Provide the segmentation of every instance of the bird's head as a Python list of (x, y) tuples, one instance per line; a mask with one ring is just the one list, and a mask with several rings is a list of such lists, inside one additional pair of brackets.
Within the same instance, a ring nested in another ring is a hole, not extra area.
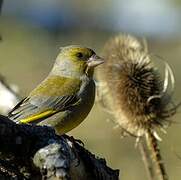
[(69, 75), (75, 75), (77, 76), (85, 74), (85, 73), (90, 76), (93, 74), (93, 71), (95, 67), (104, 62), (102, 58), (96, 55), (96, 54), (92, 49), (76, 45), (72, 45), (72, 46), (61, 47), (60, 52), (56, 60), (55, 65), (59, 72), (62, 73)]

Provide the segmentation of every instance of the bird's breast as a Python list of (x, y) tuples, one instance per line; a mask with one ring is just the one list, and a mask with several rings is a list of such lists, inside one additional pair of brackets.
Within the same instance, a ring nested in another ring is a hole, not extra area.
[(83, 82), (83, 83), (78, 94), (78, 98), (80, 99), (79, 103), (75, 106), (75, 110), (76, 108), (78, 113), (80, 117), (80, 118), (84, 119), (87, 116), (91, 109), (94, 103), (95, 97), (95, 84), (93, 80), (92, 79), (90, 80), (85, 81), (87, 82)]

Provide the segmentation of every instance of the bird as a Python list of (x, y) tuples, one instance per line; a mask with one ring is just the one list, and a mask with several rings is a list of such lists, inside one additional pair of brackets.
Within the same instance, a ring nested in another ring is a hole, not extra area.
[(93, 106), (95, 98), (95, 92), (96, 86), (93, 77), (94, 72), (94, 68), (103, 63), (104, 59), (97, 55), (92, 49), (79, 45), (68, 45), (70, 46), (61, 47), (52, 69), (48, 75), (36, 88), (31, 91), (27, 97), (22, 100), (8, 113), (8, 117), (15, 122), (19, 124), (33, 124), (50, 126), (54, 128), (57, 134), (61, 135), (66, 133), (76, 127), (86, 118)]

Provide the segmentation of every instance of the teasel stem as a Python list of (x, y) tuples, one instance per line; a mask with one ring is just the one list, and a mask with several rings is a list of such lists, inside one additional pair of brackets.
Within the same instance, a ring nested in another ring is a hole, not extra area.
[(143, 138), (142, 138), (138, 145), (141, 155), (145, 168), (147, 175), (148, 179), (150, 180), (154, 180), (154, 172), (152, 164), (150, 157), (150, 155), (146, 146), (145, 147), (145, 142)]
[(153, 134), (153, 133), (149, 128), (146, 133), (146, 141), (148, 148), (150, 151), (151, 158), (153, 162), (155, 165), (155, 169), (157, 176), (161, 180), (168, 180), (168, 177), (164, 164), (160, 151), (159, 146), (157, 140)]

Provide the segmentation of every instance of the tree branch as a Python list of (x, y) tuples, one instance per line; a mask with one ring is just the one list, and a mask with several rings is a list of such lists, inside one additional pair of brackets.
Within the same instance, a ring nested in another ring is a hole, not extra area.
[(113, 170), (106, 165), (106, 160), (97, 158), (69, 136), (57, 136), (52, 128), (45, 126), (40, 126), (17, 124), (8, 119), (7, 117), (0, 115), (0, 150), (1, 152), (0, 173), (2, 177), (8, 177), (21, 179), (22, 178), (31, 179), (36, 177), (38, 179), (61, 179), (66, 180), (70, 179), (77, 180), (91, 180), (95, 179), (106, 180), (118, 180), (119, 172), (118, 170)]

